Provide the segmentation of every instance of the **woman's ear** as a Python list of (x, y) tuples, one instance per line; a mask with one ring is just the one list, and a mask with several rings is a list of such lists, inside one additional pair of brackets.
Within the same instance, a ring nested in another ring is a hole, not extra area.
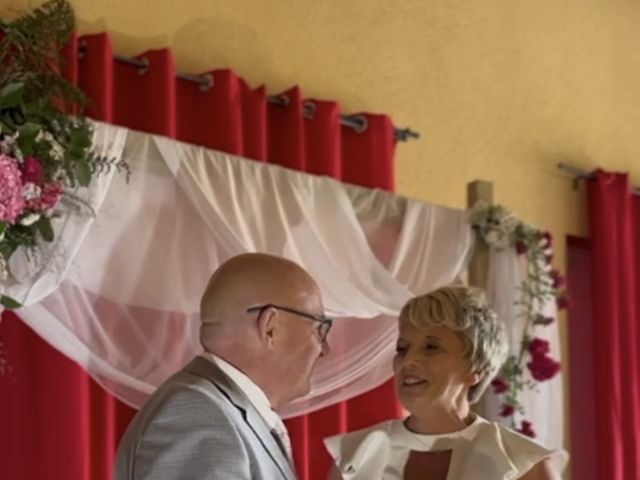
[(476, 385), (480, 383), (480, 382), (483, 378), (483, 374), (477, 371), (473, 371), (468, 373), (468, 383), (469, 387), (475, 386)]
[(260, 341), (269, 348), (273, 348), (277, 329), (278, 319), (278, 311), (273, 308), (267, 308), (262, 311), (257, 320), (258, 334)]

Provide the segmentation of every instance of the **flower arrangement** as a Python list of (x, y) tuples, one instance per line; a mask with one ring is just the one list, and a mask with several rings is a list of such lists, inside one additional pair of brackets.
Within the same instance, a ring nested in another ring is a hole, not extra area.
[[(549, 355), (550, 347), (548, 341), (535, 336), (537, 329), (550, 325), (556, 319), (540, 314), (540, 307), (550, 301), (555, 300), (558, 309), (569, 308), (569, 301), (564, 288), (565, 280), (558, 270), (553, 269), (552, 236), (549, 232), (543, 232), (525, 224), (515, 218), (511, 212), (501, 206), (478, 203), (471, 212), (471, 223), (479, 238), (491, 248), (498, 250), (513, 248), (518, 255), (526, 256), (527, 271), (519, 290), (518, 305), (525, 324), (517, 355), (510, 355), (498, 375), (492, 382), (493, 391), (502, 396), (503, 401), (500, 412), (501, 416), (511, 418), (513, 427), (525, 435), (535, 438), (535, 432), (531, 421), (523, 420), (517, 426), (514, 416), (516, 412), (526, 419), (526, 413), (518, 399), (525, 389), (536, 389), (537, 383), (549, 380), (557, 375), (561, 368), (560, 363)], [(525, 379), (525, 368), (529, 371), (531, 379)]]
[(95, 155), (92, 151), (92, 128), (90, 123), (78, 113), (85, 104), (85, 97), (81, 90), (63, 78), (64, 67), (61, 50), (70, 41), (74, 28), (74, 14), (66, 0), (51, 0), (29, 14), (9, 22), (0, 21), (0, 60), (3, 66), (0, 72), (0, 303), (6, 308), (16, 308), (21, 305), (4, 293), (7, 282), (12, 280), (8, 262), (18, 248), (37, 249), (41, 242), (51, 242), (54, 238), (53, 220), (60, 214), (61, 199), (66, 198), (82, 203), (76, 192), (89, 185), (94, 176), (115, 166), (120, 170), (127, 165)]

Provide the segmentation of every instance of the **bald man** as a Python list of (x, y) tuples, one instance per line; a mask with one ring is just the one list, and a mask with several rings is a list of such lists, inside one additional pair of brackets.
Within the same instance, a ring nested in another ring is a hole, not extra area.
[(270, 480), (295, 479), (288, 436), (281, 420), (273, 410), (309, 392), (311, 372), (318, 358), (328, 352), (327, 336), (332, 321), (325, 317), (319, 288), (309, 274), (292, 261), (264, 254), (246, 254), (232, 258), (218, 268), (211, 278), (202, 298), (200, 337), (204, 352), (160, 386), (133, 420), (124, 436), (117, 452), (115, 480), (206, 480), (223, 479)]

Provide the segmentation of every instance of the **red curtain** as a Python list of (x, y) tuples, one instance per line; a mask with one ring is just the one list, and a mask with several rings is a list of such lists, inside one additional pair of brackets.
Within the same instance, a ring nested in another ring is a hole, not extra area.
[(596, 421), (596, 437), (598, 456), (598, 478), (610, 480), (640, 479), (640, 255), (640, 196), (630, 194), (628, 175), (598, 172), (596, 179), (588, 183), (589, 214), (591, 224), (594, 340), (594, 378)]
[(573, 479), (588, 480), (598, 480), (598, 448), (596, 440), (596, 426), (597, 410), (595, 406), (594, 363), (596, 348), (594, 337), (593, 303), (592, 294), (592, 249), (590, 240), (576, 237), (568, 237), (567, 242), (567, 283), (569, 296), (572, 300), (571, 307), (568, 311), (568, 352), (569, 390), (572, 401), (569, 411), (571, 455), (571, 475)]
[[(346, 182), (390, 190), (394, 187), (393, 160), (395, 143), (391, 121), (387, 116), (364, 114), (369, 127), (362, 134), (340, 125), (340, 108), (335, 102), (314, 101), (315, 109), (312, 118), (304, 119), (302, 94), (297, 87), (283, 93), (289, 104), (281, 106), (268, 103), (264, 87), (253, 89), (230, 70), (211, 71), (216, 85), (204, 92), (195, 83), (177, 78), (171, 50), (156, 50), (140, 55), (149, 61), (149, 69), (142, 73), (136, 67), (115, 61), (108, 34), (97, 34), (76, 39), (68, 50), (69, 76), (81, 86), (92, 101), (88, 112), (93, 118), (139, 130), (164, 135), (211, 148), (316, 174), (328, 175)], [(0, 340), (4, 345), (11, 371), (0, 378), (0, 475), (6, 479), (106, 480), (111, 478), (113, 458), (120, 437), (135, 412), (102, 390), (75, 364), (50, 347), (12, 314), (5, 312), (0, 326)], [(326, 436), (363, 427), (401, 413), (389, 382), (364, 395), (309, 415), (287, 421), (293, 442), (295, 462), (301, 479), (325, 479), (330, 460), (321, 441)]]

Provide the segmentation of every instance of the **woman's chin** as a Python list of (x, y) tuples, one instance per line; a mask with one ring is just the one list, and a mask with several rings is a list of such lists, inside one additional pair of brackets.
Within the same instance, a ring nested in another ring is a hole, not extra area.
[(410, 412), (424, 410), (426, 406), (428, 406), (430, 402), (428, 393), (425, 391), (418, 391), (418, 389), (410, 388), (401, 388), (397, 392), (400, 401), (404, 408)]

